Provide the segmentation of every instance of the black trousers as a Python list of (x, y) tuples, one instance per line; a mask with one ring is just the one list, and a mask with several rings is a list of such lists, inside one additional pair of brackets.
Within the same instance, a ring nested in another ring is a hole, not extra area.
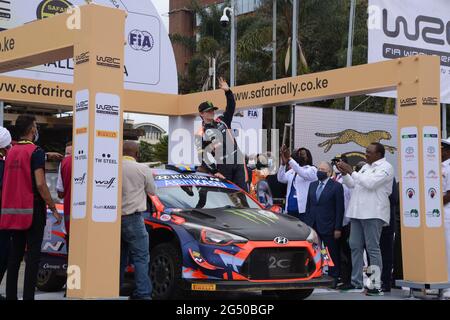
[(383, 265), (381, 277), (382, 284), (383, 288), (390, 289), (392, 282), (393, 267), (394, 257), (394, 226), (387, 226), (382, 228), (382, 233), (380, 239), (380, 248), (382, 257)]
[(341, 281), (345, 284), (350, 284), (351, 282), (352, 265), (351, 254), (351, 249), (349, 245), (350, 228), (350, 223), (342, 228), (342, 234), (340, 239), (338, 241), (340, 248), (340, 273)]
[(41, 247), (43, 239), (43, 234), (46, 222), (46, 209), (44, 204), (39, 203), (35, 203), (32, 226), (27, 230), (21, 231), (11, 231), (11, 246), (8, 267), (6, 289), (6, 296), (7, 300), (17, 300), (18, 277), (20, 266), (24, 256), (25, 250), (27, 248), (27, 255), (25, 273), (23, 292), (23, 300), (34, 300), (35, 290), (39, 265), (41, 254)]
[(217, 167), (218, 171), (228, 180), (232, 182), (238, 186), (242, 189), (248, 192), (248, 186), (247, 184), (248, 174), (246, 174), (246, 166), (242, 164), (218, 164)]
[(6, 230), (0, 230), (0, 283), (2, 282), (4, 275), (5, 274), (7, 269), (9, 252), (10, 244), (10, 237), (11, 239), (10, 231)]
[(395, 227), (394, 248), (394, 263), (393, 280), (403, 280), (403, 271), (402, 254), (401, 233), (401, 226), (400, 221), (397, 221), (396, 228)]

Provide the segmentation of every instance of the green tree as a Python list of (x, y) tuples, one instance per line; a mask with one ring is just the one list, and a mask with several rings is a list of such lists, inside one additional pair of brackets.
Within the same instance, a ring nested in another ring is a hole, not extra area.
[[(301, 0), (299, 4), (299, 15), (298, 37), (299, 49), (297, 75), (346, 67), (346, 62), (350, 0)], [(265, 0), (255, 13), (238, 17), (237, 30), (237, 85), (270, 80), (272, 76), (272, 0)], [(220, 27), (219, 21), (223, 6), (212, 5), (205, 10), (194, 1), (193, 10), (202, 18), (198, 28), (200, 41), (190, 40), (191, 45), (194, 44), (195, 54), (189, 65), (186, 78), (180, 80), (183, 92), (200, 91), (208, 76), (209, 58), (213, 56), (218, 57), (218, 74), (227, 76), (229, 72), (229, 28)], [(292, 63), (290, 56), (292, 33), (292, 4), (290, 0), (277, 0), (277, 78), (290, 77)], [(353, 65), (357, 65), (367, 63), (368, 38), (367, 21), (368, 0), (357, 1), (354, 37)], [(383, 113), (394, 113), (395, 104), (393, 99), (362, 95), (351, 98), (351, 108), (360, 111)], [(308, 103), (313, 106), (337, 109), (344, 109), (344, 98)], [(290, 108), (281, 107), (277, 109), (277, 128), (283, 128), (284, 123), (289, 121)], [(271, 109), (265, 109), (264, 114), (264, 128), (271, 128)]]
[(152, 146), (154, 159), (153, 161), (158, 161), (163, 163), (167, 163), (168, 161), (168, 141), (169, 143), (168, 135), (163, 135), (160, 139), (158, 143)]
[(179, 73), (179, 85), (181, 93), (197, 92), (203, 89), (205, 90), (210, 88), (209, 69), (212, 59), (216, 58), (216, 71), (218, 75), (227, 74), (229, 67), (229, 59), (230, 27), (225, 28), (221, 26), (220, 21), (223, 8), (226, 4), (203, 7), (197, 0), (193, 0), (190, 5), (189, 9), (199, 22), (196, 31), (200, 40), (196, 41), (196, 37), (188, 37), (178, 34), (171, 35), (172, 41), (183, 45), (194, 53), (190, 61), (185, 75)]
[(151, 162), (155, 161), (154, 158), (153, 146), (145, 141), (141, 140), (139, 143), (140, 162)]

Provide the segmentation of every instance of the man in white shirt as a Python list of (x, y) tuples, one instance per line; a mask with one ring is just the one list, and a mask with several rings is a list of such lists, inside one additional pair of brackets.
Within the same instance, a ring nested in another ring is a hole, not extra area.
[[(289, 150), (284, 144), (281, 149), (281, 156), (282, 164), (278, 171), (278, 181), (281, 183), (287, 184), (287, 190), (285, 212), (290, 215), (303, 220), (306, 207), (308, 192), (310, 183), (317, 180), (317, 169), (312, 164), (312, 158), (310, 152), (306, 149), (302, 148), (297, 151), (297, 161), (293, 159)], [(290, 166), (288, 171), (286, 167), (287, 163)]]
[[(446, 238), (447, 262), (449, 280), (450, 282), (450, 139), (441, 141), (442, 168), (442, 186), (444, 209), (444, 222)], [(444, 294), (446, 297), (450, 297), (450, 290), (446, 289)]]
[(345, 288), (340, 288), (343, 290), (363, 290), (363, 267), (364, 263), (363, 259), (364, 247), (366, 248), (371, 264), (369, 271), (374, 274), (374, 284), (367, 290), (366, 294), (375, 296), (384, 294), (381, 288), (381, 282), (382, 258), (380, 248), (380, 236), (384, 225), (389, 225), (390, 219), (390, 206), (389, 195), (391, 194), (394, 175), (393, 167), (385, 159), (385, 149), (383, 145), (379, 143), (372, 143), (367, 147), (366, 154), (367, 164), (358, 172), (354, 172), (351, 166), (341, 161), (336, 165), (343, 175), (343, 181), (349, 188), (353, 188), (353, 190), (346, 216), (351, 219), (351, 230), (349, 243), (352, 251), (352, 276), (351, 285)]

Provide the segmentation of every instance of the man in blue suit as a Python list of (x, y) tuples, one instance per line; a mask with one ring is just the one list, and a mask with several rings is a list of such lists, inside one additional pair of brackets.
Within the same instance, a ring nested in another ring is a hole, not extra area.
[(328, 162), (323, 162), (319, 165), (317, 175), (318, 181), (312, 182), (309, 187), (305, 216), (305, 222), (316, 231), (326, 247), (328, 247), (329, 252), (335, 266), (330, 268), (329, 275), (335, 279), (336, 286), (340, 271), (340, 252), (337, 240), (341, 237), (342, 226), (345, 209), (344, 204), (344, 192), (341, 184), (331, 179), (332, 173), (332, 167)]

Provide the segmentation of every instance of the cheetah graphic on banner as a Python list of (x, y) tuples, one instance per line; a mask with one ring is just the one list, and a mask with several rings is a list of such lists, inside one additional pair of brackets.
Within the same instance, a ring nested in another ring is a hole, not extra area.
[[(348, 129), (343, 131), (335, 133), (315, 133), (316, 136), (326, 138), (331, 138), (317, 145), (321, 148), (324, 148), (324, 152), (327, 153), (334, 145), (339, 144), (347, 144), (353, 142), (365, 148), (367, 148), (371, 143), (375, 142), (379, 142), (382, 140), (390, 140), (393, 138), (389, 132), (380, 130), (376, 130), (365, 133), (350, 129)], [(392, 154), (396, 151), (395, 147), (389, 145), (383, 144), (388, 152)]]

